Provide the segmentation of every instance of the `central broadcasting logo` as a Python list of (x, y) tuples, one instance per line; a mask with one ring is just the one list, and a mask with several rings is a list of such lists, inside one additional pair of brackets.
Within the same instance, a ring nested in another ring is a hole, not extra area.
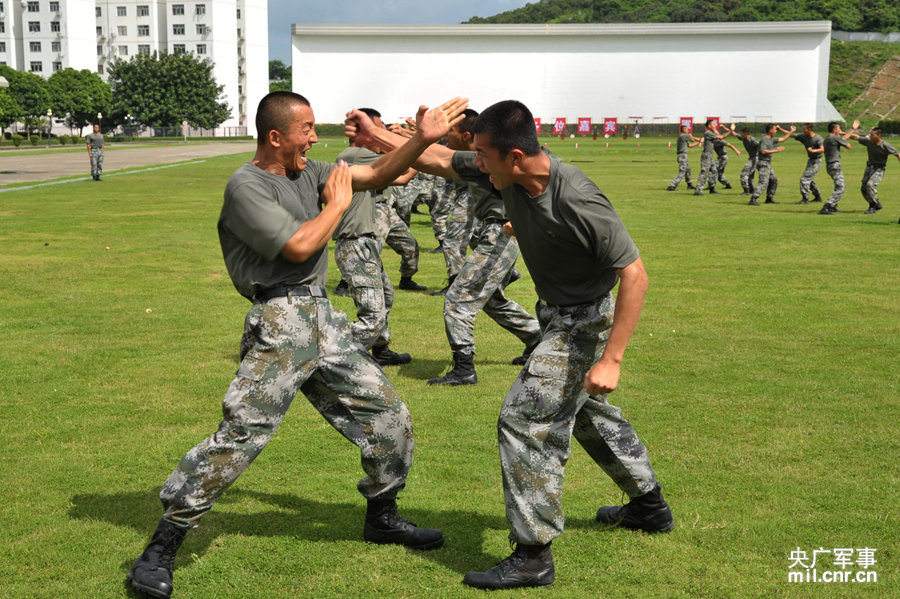
[(861, 583), (878, 582), (877, 572), (873, 567), (876, 563), (875, 554), (877, 549), (868, 547), (860, 548), (828, 548), (820, 547), (812, 551), (810, 555), (806, 550), (796, 547), (789, 556), (788, 582), (807, 583)]

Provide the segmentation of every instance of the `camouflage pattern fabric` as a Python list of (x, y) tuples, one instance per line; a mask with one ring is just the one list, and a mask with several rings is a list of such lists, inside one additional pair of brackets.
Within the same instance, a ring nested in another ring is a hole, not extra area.
[(689, 162), (689, 156), (685, 153), (680, 153), (676, 155), (678, 167), (678, 173), (669, 185), (674, 188), (683, 180), (685, 180), (687, 184), (691, 184), (691, 180), (692, 174)]
[(563, 531), (564, 521), (561, 501), (565, 465), (570, 454), (570, 443), (573, 435), (596, 463), (631, 498), (652, 490), (656, 485), (656, 478), (645, 447), (619, 409), (608, 402), (605, 395), (589, 396), (583, 388), (583, 380), (588, 370), (601, 356), (610, 332), (614, 312), (612, 298), (608, 295), (596, 302), (565, 308), (538, 303), (537, 311), (543, 333), (542, 339), (506, 396), (499, 416), (498, 435), (507, 518), (511, 529), (509, 541), (526, 544), (543, 544), (551, 541)]
[(806, 200), (811, 192), (815, 198), (820, 199), (820, 192), (815, 182), (814, 178), (819, 172), (821, 165), (821, 160), (818, 158), (808, 158), (806, 166), (800, 180), (800, 191), (802, 200)]
[(475, 223), (474, 214), (470, 207), (471, 196), (468, 184), (451, 181), (447, 181), (445, 191), (450, 208), (447, 220), (447, 225), (443, 243), (443, 253), (449, 278), (457, 275), (465, 261), (467, 247), (472, 239)]
[(476, 316), (481, 309), (502, 327), (517, 337), (527, 346), (536, 343), (540, 336), (539, 322), (521, 306), (504, 295), (501, 285), (519, 255), (519, 247), (515, 239), (503, 233), (501, 224), (496, 222), (482, 225), (476, 233), (477, 243), (471, 255), (467, 257), (459, 273), (446, 293), (444, 307), (445, 330), (452, 350), (467, 353), (474, 353), (474, 330)]
[(741, 171), (740, 176), (740, 180), (743, 191), (750, 193), (753, 191), (753, 183), (754, 173), (756, 173), (758, 161), (757, 156), (750, 156)]
[(730, 182), (726, 179), (724, 174), (728, 163), (728, 157), (727, 153), (723, 153), (722, 155), (718, 157), (716, 166), (717, 180), (725, 186), (730, 187)]
[(828, 199), (827, 204), (835, 208), (843, 196), (845, 191), (845, 182), (842, 170), (842, 166), (840, 162), (831, 162), (826, 165), (826, 172), (832, 179), (834, 183), (834, 189), (832, 194)]
[(710, 190), (714, 190), (717, 178), (716, 163), (712, 154), (701, 154), (700, 172), (696, 186), (695, 193), (699, 195), (703, 189), (708, 186)]
[(160, 495), (165, 510), (164, 519), (182, 526), (194, 526), (215, 501), (255, 459), (272, 437), (299, 389), (330, 424), (359, 448), (365, 477), (358, 483), (358, 489), (366, 498), (389, 497), (403, 487), (412, 461), (413, 443), (410, 413), (378, 364), (353, 340), (346, 316), (334, 310), (327, 299), (291, 296), (254, 304), (246, 316), (244, 330), (246, 353), (223, 401), (223, 419), (217, 431), (188, 452), (165, 482)]
[(863, 196), (870, 206), (880, 206), (877, 191), (878, 186), (884, 177), (885, 171), (884, 167), (875, 166), (867, 164), (861, 183), (861, 191)]
[(418, 270), (419, 255), (420, 251), (418, 243), (411, 234), (409, 228), (389, 202), (380, 202), (375, 205), (376, 214), (375, 233), (379, 248), (383, 250), (385, 244), (392, 248), (401, 258), (400, 270), (401, 276), (412, 277)]
[(751, 201), (756, 201), (765, 190), (767, 201), (774, 201), (778, 183), (777, 177), (770, 161), (758, 161), (757, 167), (758, 173), (758, 183), (751, 195)]
[(381, 347), (388, 345), (390, 338), (388, 323), (388, 316), (394, 300), (394, 290), (383, 268), (377, 241), (373, 237), (339, 238), (335, 244), (335, 259), (343, 280), (347, 281), (357, 312), (357, 319), (351, 326), (353, 338), (368, 350), (374, 346)]
[(443, 244), (446, 234), (448, 219), (452, 206), (448, 197), (447, 183), (445, 179), (441, 177), (434, 177), (431, 195), (432, 199), (429, 205), (429, 209), (432, 226), (435, 237), (439, 244)]
[(91, 173), (92, 177), (98, 177), (102, 175), (103, 165), (103, 151), (99, 148), (91, 148), (90, 155)]

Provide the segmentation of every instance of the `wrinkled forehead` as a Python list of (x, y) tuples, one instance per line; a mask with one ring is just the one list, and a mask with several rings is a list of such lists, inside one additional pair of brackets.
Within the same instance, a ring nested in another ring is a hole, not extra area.
[(475, 151), (482, 154), (491, 155), (497, 152), (496, 148), (492, 145), (492, 138), (490, 134), (485, 132), (475, 133), (473, 140), (473, 143)]

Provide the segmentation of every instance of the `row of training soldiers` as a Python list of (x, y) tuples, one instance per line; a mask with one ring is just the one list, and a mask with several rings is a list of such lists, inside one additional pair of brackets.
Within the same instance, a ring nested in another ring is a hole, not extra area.
[[(477, 184), (484, 195), (475, 203), (480, 225), (473, 262), (466, 258), (446, 297), (473, 291), (466, 281), (490, 272), (496, 293), (510, 255), (521, 252), (535, 285), (539, 323), (533, 350), (506, 394), (496, 428), (512, 554), (489, 569), (468, 571), (462, 582), (478, 589), (499, 589), (550, 585), (556, 577), (551, 543), (563, 532), (562, 489), (573, 437), (631, 500), (623, 505), (599, 507), (595, 519), (600, 525), (667, 533), (675, 524), (645, 447), (628, 421), (606, 397), (618, 388), (625, 351), (640, 316), (649, 281), (638, 249), (605, 194), (577, 168), (541, 151), (529, 108), (514, 100), (498, 102), (473, 119), (469, 133), (443, 147), (436, 143), (466, 119), (467, 100), (458, 97), (435, 109), (419, 108), (416, 132), (409, 137), (392, 133), (365, 112), (351, 111), (345, 128), (352, 145), (336, 165), (306, 158), (316, 139), (314, 114), (308, 99), (293, 92), (271, 92), (261, 101), (255, 118), (259, 136), (255, 157), (237, 169), (227, 183), (218, 228), (223, 257), (234, 287), (252, 304), (245, 319), (239, 367), (223, 399), (223, 416), (217, 431), (188, 451), (165, 482), (159, 496), (165, 510), (147, 546), (127, 573), (131, 589), (162, 599), (172, 596), (175, 557), (187, 534), (269, 443), (297, 393), (301, 391), (333, 427), (359, 448), (365, 476), (356, 486), (367, 501), (362, 536), (368, 542), (434, 551), (445, 543), (441, 529), (416, 526), (398, 511), (397, 499), (411, 469), (414, 442), (410, 411), (364, 344), (383, 332), (350, 326), (345, 316), (332, 308), (325, 291), (328, 244), (355, 203), (357, 234), (343, 236), (339, 253), (350, 257), (347, 280), (385, 289), (371, 221), (375, 192), (410, 178), (410, 167), (450, 180)], [(462, 313), (487, 300), (461, 297)], [(537, 321), (522, 311), (529, 327)], [(505, 220), (495, 218), (501, 205)]]
[[(877, 127), (871, 129), (867, 135), (860, 135), (860, 121), (854, 121), (851, 130), (844, 132), (838, 122), (828, 123), (828, 135), (824, 138), (816, 133), (811, 123), (804, 124), (802, 133), (797, 133), (796, 125), (786, 129), (775, 123), (765, 125), (765, 133), (758, 141), (745, 126), (739, 135), (734, 125), (726, 127), (711, 119), (706, 122), (703, 137), (694, 137), (690, 127), (682, 127), (676, 145), (677, 174), (667, 187), (667, 191), (675, 191), (682, 180), (699, 196), (706, 187), (712, 193), (716, 193), (716, 182), (722, 183), (727, 190), (732, 187), (724, 175), (727, 159), (726, 147), (740, 156), (741, 151), (725, 139), (730, 136), (739, 138), (747, 153), (747, 160), (740, 174), (742, 194), (750, 196), (749, 205), (759, 205), (759, 197), (765, 192), (765, 203), (774, 203), (778, 182), (772, 163), (774, 154), (784, 151), (785, 147), (779, 145), (792, 137), (804, 146), (808, 160), (800, 179), (800, 203), (821, 202), (822, 197), (815, 180), (824, 159), (826, 171), (834, 182), (834, 191), (818, 212), (824, 215), (834, 214), (845, 190), (845, 183), (841, 163), (841, 149), (852, 149), (848, 139), (856, 140), (867, 149), (868, 157), (865, 171), (862, 178), (860, 190), (868, 205), (866, 214), (873, 214), (882, 208), (877, 192), (884, 175), (888, 158), (893, 155), (900, 160), (897, 150), (884, 140), (882, 130)], [(701, 145), (700, 174), (696, 187), (692, 184), (688, 150)], [(758, 181), (754, 185), (754, 174)]]

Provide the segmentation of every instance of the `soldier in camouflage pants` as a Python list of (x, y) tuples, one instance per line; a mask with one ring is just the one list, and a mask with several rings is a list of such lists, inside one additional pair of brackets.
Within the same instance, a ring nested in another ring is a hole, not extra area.
[(753, 155), (748, 157), (748, 159), (741, 171), (740, 178), (741, 186), (745, 193), (752, 193), (753, 189), (753, 182), (754, 174), (757, 169), (757, 156)]
[(605, 395), (589, 396), (584, 389), (585, 375), (602, 355), (613, 321), (614, 303), (609, 294), (597, 301), (570, 307), (557, 307), (538, 301), (537, 312), (543, 336), (504, 400), (498, 423), (499, 444), (507, 517), (511, 527), (510, 540), (521, 544), (538, 545), (549, 543), (563, 531), (564, 519), (561, 502), (564, 468), (570, 454), (570, 439), (573, 435), (589, 455), (630, 498), (652, 491), (657, 486), (657, 481), (645, 447), (619, 409), (607, 402)]
[(770, 161), (758, 161), (757, 165), (758, 175), (758, 182), (751, 196), (751, 202), (756, 202), (758, 197), (766, 192), (766, 203), (774, 203), (774, 199), (777, 191), (778, 181), (775, 171)]
[(694, 195), (701, 195), (703, 189), (708, 187), (711, 192), (715, 192), (715, 184), (717, 180), (716, 163), (712, 155), (713, 154), (701, 153), (700, 172)]
[(678, 173), (669, 184), (669, 187), (673, 189), (684, 179), (689, 189), (693, 186), (691, 179), (692, 177), (692, 172), (689, 162), (689, 158), (687, 153), (680, 153), (676, 156), (678, 167)]
[(468, 184), (461, 183), (450, 180), (445, 183), (445, 195), (450, 208), (447, 220), (446, 232), (444, 237), (443, 252), (448, 273), (448, 281), (452, 282), (464, 264), (466, 253), (466, 249), (472, 239), (472, 235), (475, 224), (474, 214), (470, 208), (470, 200), (471, 196)]
[(452, 206), (447, 191), (447, 181), (441, 177), (435, 177), (433, 181), (429, 210), (433, 231), (438, 244), (437, 251), (442, 251), (447, 229), (447, 223)]
[(357, 320), (350, 325), (354, 339), (367, 349), (388, 347), (390, 337), (388, 323), (388, 314), (393, 305), (394, 295), (393, 287), (383, 268), (378, 243), (373, 237), (364, 236), (353, 238), (341, 238), (335, 241), (335, 260), (341, 272), (342, 279), (347, 281), (357, 310)]
[(821, 154), (814, 157), (809, 157), (805, 168), (800, 180), (800, 185), (801, 201), (806, 203), (811, 192), (814, 197), (814, 201), (821, 202), (821, 195), (814, 178), (819, 172), (821, 165)]
[(409, 288), (409, 283), (416, 284), (412, 280), (413, 275), (418, 272), (419, 254), (420, 252), (418, 242), (411, 234), (409, 228), (394, 208), (395, 194), (398, 187), (391, 187), (383, 195), (383, 201), (376, 202), (376, 236), (379, 246), (382, 250), (385, 244), (393, 249), (401, 258), (400, 270), (401, 278), (400, 288)]
[(883, 167), (867, 164), (861, 181), (861, 185), (860, 189), (863, 196), (869, 204), (870, 208), (877, 206), (879, 210), (881, 206), (878, 198), (877, 191), (879, 185), (884, 178), (885, 168)]

